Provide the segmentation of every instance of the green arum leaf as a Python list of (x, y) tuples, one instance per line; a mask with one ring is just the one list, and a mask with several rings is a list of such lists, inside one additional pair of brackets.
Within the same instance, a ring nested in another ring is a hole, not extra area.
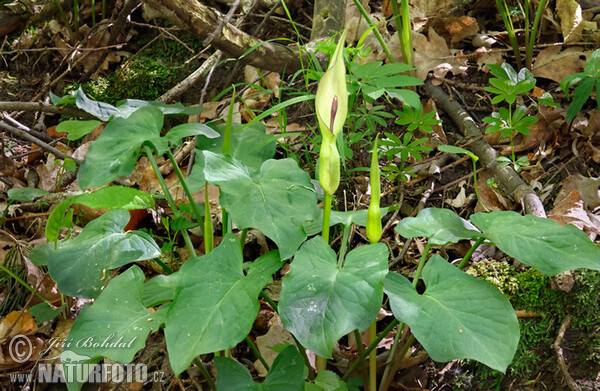
[(594, 78), (590, 77), (584, 77), (575, 89), (574, 94), (573, 100), (569, 106), (567, 112), (567, 122), (571, 122), (579, 112), (583, 106), (590, 96), (594, 86), (596, 82)]
[(67, 139), (72, 141), (77, 140), (81, 138), (90, 133), (100, 125), (103, 123), (96, 120), (68, 120), (64, 121), (57, 125), (56, 132), (63, 132), (67, 133)]
[(81, 87), (77, 90), (61, 98), (50, 92), (51, 103), (57, 106), (62, 105), (73, 105), (104, 121), (108, 121), (112, 118), (127, 118), (139, 108), (150, 106), (159, 110), (165, 115), (190, 115), (199, 113), (204, 109), (200, 107), (187, 107), (178, 102), (174, 104), (168, 104), (164, 102), (152, 101), (134, 100), (130, 99), (119, 102), (116, 107), (107, 103), (96, 101), (91, 99), (86, 96)]
[(97, 190), (93, 192), (85, 193), (68, 198), (59, 204), (51, 213), (46, 224), (45, 233), (47, 239), (52, 242), (58, 240), (59, 230), (65, 227), (70, 227), (72, 224), (73, 209), (69, 209), (72, 205), (79, 204), (95, 209), (112, 209), (121, 208), (130, 210), (135, 209), (149, 209), (154, 207), (154, 200), (152, 195), (139, 190), (122, 186), (109, 186)]
[(513, 308), (498, 288), (487, 282), (466, 274), (448, 263), (438, 255), (434, 255), (427, 262), (423, 269), (423, 277), (426, 287), (424, 294), (420, 295), (406, 278), (396, 273), (389, 273), (384, 282), (384, 291), (388, 295), (394, 315), (400, 321), (408, 324), (416, 338), (423, 346), (433, 360), (440, 361), (449, 361), (455, 359), (473, 359), (504, 373), (515, 353), (519, 339), (519, 324)]
[(172, 368), (176, 376), (187, 369), (193, 359), (199, 355), (231, 348), (244, 339), (250, 331), (259, 309), (258, 295), (264, 286), (272, 281), (272, 276), (282, 265), (278, 253), (273, 250), (254, 261), (245, 276), (242, 268), (243, 260), (240, 243), (235, 235), (227, 234), (219, 246), (208, 254), (201, 257), (194, 257), (184, 263), (180, 270), (167, 278), (179, 280), (174, 299), (167, 314), (165, 330), (166, 343)]
[(31, 307), (27, 310), (35, 319), (37, 325), (41, 325), (44, 322), (52, 320), (58, 316), (66, 307), (68, 303), (64, 303), (59, 307), (57, 309), (45, 302), (41, 302)]
[(331, 371), (326, 370), (321, 372), (320, 372), (314, 380), (314, 383), (306, 383), (305, 386), (304, 391), (348, 391), (348, 385), (340, 379), (340, 377), (335, 373)]
[(207, 181), (220, 187), (220, 205), (229, 211), (233, 221), (238, 228), (257, 228), (276, 243), (283, 259), (289, 259), (307, 237), (304, 227), (305, 223), (315, 219), (317, 211), (316, 204), (316, 193), (307, 173), (300, 169), (293, 159), (269, 160), (263, 163), (259, 174), (251, 176), (246, 166), (230, 156), (203, 151), (205, 162), (205, 176)]
[[(81, 358), (86, 362), (98, 362), (102, 356), (121, 363), (130, 363), (138, 351), (144, 348), (146, 339), (149, 333), (158, 330), (165, 317), (167, 307), (163, 307), (152, 314), (148, 312), (141, 299), (142, 288), (145, 278), (144, 274), (138, 266), (134, 265), (109, 282), (106, 288), (91, 306), (84, 306), (75, 321), (66, 340), (71, 342), (65, 345), (61, 359), (64, 368), (80, 370), (79, 366), (65, 365), (80, 360), (70, 360), (73, 356)], [(77, 390), (81, 389), (81, 383), (67, 383), (68, 390)], [(86, 361), (85, 357), (91, 358)]]
[(48, 194), (49, 192), (42, 189), (26, 187), (27, 188), (12, 188), (7, 191), (8, 199), (18, 201), (27, 201), (25, 202), (33, 201), (34, 199)]
[(433, 208), (427, 208), (420, 211), (416, 217), (409, 217), (404, 219), (396, 225), (395, 231), (406, 238), (421, 237), (425, 237), (429, 239), (429, 243), (436, 245), (443, 245), (451, 243), (456, 243), (462, 240), (474, 240), (482, 236), (475, 226), (460, 217), (452, 211), (447, 209)]
[[(330, 227), (340, 224), (346, 227), (355, 224), (361, 227), (367, 227), (368, 212), (367, 208), (362, 210), (352, 211), (346, 211), (344, 212), (332, 210), (330, 217)], [(323, 210), (319, 207), (318, 210), (315, 220), (308, 222), (304, 225), (306, 232), (308, 236), (313, 236), (320, 233), (322, 230), (322, 222)], [(399, 206), (398, 204), (387, 207), (381, 208), (381, 216), (383, 217), (391, 211), (398, 210)]]
[(331, 357), (333, 344), (340, 338), (354, 329), (365, 330), (376, 317), (382, 302), (382, 281), (388, 271), (387, 264), (388, 254), (387, 247), (383, 244), (367, 245), (356, 248), (346, 255), (343, 267), (338, 267), (336, 255), (322, 237), (317, 236), (303, 244), (296, 254), (290, 266), (290, 272), (283, 279), (279, 307), (279, 312), (283, 324), (304, 346), (320, 356)]
[(88, 151), (85, 160), (81, 166), (78, 175), (79, 186), (83, 189), (98, 187), (111, 183), (118, 177), (128, 176), (133, 170), (143, 144), (147, 141), (152, 145), (159, 156), (163, 155), (170, 146), (179, 144), (182, 138), (202, 134), (208, 137), (216, 137), (220, 135), (205, 124), (191, 123), (180, 125), (173, 128), (163, 137), (159, 136), (163, 125), (164, 115), (159, 109), (152, 106), (146, 106), (139, 109), (126, 118), (117, 118), (109, 122), (97, 140), (93, 142)]
[[(232, 124), (232, 136), (229, 154), (234, 158), (245, 165), (252, 176), (259, 173), (262, 164), (275, 156), (276, 145), (274, 137), (266, 134), (266, 129), (265, 125), (259, 122), (251, 126), (241, 127), (244, 125), (238, 124)], [(204, 156), (201, 151), (206, 150), (217, 153), (222, 152), (223, 136), (225, 124), (215, 125), (210, 125), (222, 136), (217, 138), (209, 138), (199, 134), (197, 141), (197, 147), (193, 169), (188, 181), (188, 186), (192, 192), (198, 191), (203, 187), (205, 182), (204, 173)]]
[(150, 259), (160, 256), (160, 249), (149, 235), (140, 231), (122, 232), (131, 217), (125, 209), (113, 209), (87, 224), (82, 231), (76, 238), (57, 249), (49, 252), (48, 263), (50, 275), (57, 284), (60, 292), (70, 296), (86, 298), (95, 298), (110, 275), (109, 271), (132, 262)]
[(510, 256), (538, 270), (549, 277), (571, 269), (584, 268), (600, 270), (600, 251), (584, 232), (572, 225), (562, 226), (552, 220), (529, 215), (523, 216), (511, 211), (495, 211), (490, 213), (475, 213), (470, 218), (473, 223), (482, 230), (485, 237), (494, 243), (497, 247)]
[(217, 390), (254, 391), (279, 391), (302, 390), (304, 383), (304, 375), (305, 367), (303, 359), (295, 346), (288, 346), (276, 357), (266, 378), (263, 383), (255, 383), (245, 366), (230, 358), (216, 357), (214, 361), (217, 369), (217, 375), (216, 384)]

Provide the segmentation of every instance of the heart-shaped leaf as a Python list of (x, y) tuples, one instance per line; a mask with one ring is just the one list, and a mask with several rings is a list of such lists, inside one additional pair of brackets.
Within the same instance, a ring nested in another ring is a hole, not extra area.
[(217, 133), (205, 124), (184, 124), (172, 129), (164, 138), (159, 135), (163, 125), (164, 114), (158, 108), (151, 106), (146, 106), (139, 109), (126, 118), (117, 118), (109, 122), (97, 140), (92, 143), (80, 168), (78, 175), (79, 186), (84, 189), (103, 186), (113, 181), (117, 178), (129, 175), (133, 170), (143, 143), (148, 142), (154, 146), (158, 155), (164, 154), (170, 144), (176, 144), (184, 137), (200, 134), (204, 134), (208, 137), (219, 137)]
[(245, 276), (242, 267), (243, 259), (239, 240), (234, 234), (227, 234), (219, 246), (207, 255), (191, 258), (171, 278), (176, 274), (181, 274), (175, 298), (167, 315), (165, 333), (170, 362), (173, 370), (177, 375), (186, 369), (196, 356), (233, 347), (247, 336), (250, 331), (259, 309), (258, 294), (265, 285), (272, 281), (272, 274), (282, 266), (276, 250), (264, 255), (254, 261)]
[[(267, 160), (273, 158), (275, 154), (275, 138), (271, 135), (267, 135), (265, 126), (261, 123), (257, 123), (251, 126), (246, 126), (239, 124), (232, 124), (232, 131), (229, 155), (245, 165), (251, 175), (259, 174), (261, 165)], [(222, 152), (223, 137), (214, 138), (210, 138), (200, 135), (197, 140), (197, 151), (193, 169), (188, 181), (192, 192), (200, 190), (204, 185), (205, 180), (204, 175), (204, 167), (205, 165), (204, 156), (201, 151), (206, 150), (218, 153)], [(219, 125), (212, 125), (221, 136), (224, 132), (225, 124)]]
[(406, 278), (396, 273), (389, 273), (384, 282), (384, 291), (388, 295), (393, 312), (397, 319), (409, 325), (416, 338), (424, 347), (432, 359), (439, 361), (467, 358), (477, 360), (494, 369), (504, 372), (515, 354), (519, 338), (519, 327), (517, 318), (513, 309), (508, 301), (496, 287), (485, 281), (478, 279), (463, 272), (451, 265), (438, 255), (434, 255), (427, 262), (423, 269), (423, 278), (427, 288), (424, 294), (420, 295)]
[[(144, 348), (146, 339), (149, 333), (157, 330), (164, 319), (166, 312), (160, 310), (150, 314), (142, 302), (141, 296), (144, 274), (138, 266), (135, 265), (110, 281), (106, 288), (91, 306), (84, 306), (75, 321), (66, 340), (61, 358), (63, 364), (73, 362), (72, 356), (87, 358), (97, 362), (100, 357), (106, 357), (121, 363), (129, 363), (140, 349)], [(79, 390), (81, 383), (68, 383), (69, 389)], [(69, 369), (82, 369), (75, 365), (68, 365)]]
[(228, 210), (237, 228), (257, 228), (276, 243), (283, 260), (292, 256), (307, 236), (304, 227), (305, 222), (316, 219), (316, 195), (308, 174), (299, 167), (293, 159), (267, 160), (261, 167), (260, 174), (251, 177), (248, 170), (242, 163), (227, 155), (213, 153), (209, 151), (203, 151), (205, 159), (205, 177), (211, 183), (219, 186), (221, 191), (220, 202), (222, 207)]
[(214, 361), (217, 369), (217, 374), (216, 385), (218, 390), (255, 391), (279, 391), (302, 390), (304, 382), (304, 374), (305, 366), (302, 357), (295, 346), (288, 346), (276, 357), (264, 382), (259, 384), (254, 382), (248, 370), (241, 364), (231, 359), (222, 357), (216, 357)]
[(90, 133), (100, 125), (101, 125), (101, 122), (96, 120), (87, 120), (83, 121), (79, 120), (68, 120), (60, 123), (56, 128), (56, 132), (63, 132), (67, 133), (67, 140), (77, 140), (81, 138)]
[(490, 213), (475, 213), (470, 218), (473, 223), (482, 230), (485, 237), (495, 243), (497, 247), (512, 257), (537, 269), (544, 274), (550, 276), (569, 270), (579, 268), (587, 268), (600, 271), (600, 251), (584, 232), (572, 225), (561, 226), (555, 221), (530, 215), (523, 216), (511, 211), (495, 211)]
[(102, 286), (110, 276), (110, 270), (136, 261), (145, 260), (160, 256), (161, 252), (159, 248), (150, 236), (143, 232), (138, 231), (122, 232), (130, 218), (128, 211), (121, 209), (115, 209), (107, 212), (97, 219), (90, 222), (75, 239), (50, 252), (48, 256), (48, 263), (50, 275), (57, 284), (61, 293), (71, 296), (87, 298), (95, 298), (100, 292)]
[(283, 278), (279, 307), (279, 312), (284, 326), (297, 337), (303, 345), (320, 356), (331, 357), (333, 344), (342, 336), (355, 329), (364, 330), (372, 323), (378, 312), (383, 298), (382, 281), (388, 271), (387, 264), (388, 254), (387, 247), (383, 244), (367, 245), (356, 248), (347, 254), (343, 267), (338, 267), (336, 254), (322, 237), (318, 236), (304, 243), (295, 256), (290, 266), (290, 273)]
[(429, 239), (429, 243), (437, 245), (443, 245), (456, 242), (467, 239), (475, 239), (481, 236), (481, 233), (469, 222), (463, 219), (451, 210), (436, 208), (427, 208), (420, 211), (416, 217), (409, 217), (404, 219), (396, 226), (395, 230), (401, 235), (406, 238), (419, 237), (425, 237)]

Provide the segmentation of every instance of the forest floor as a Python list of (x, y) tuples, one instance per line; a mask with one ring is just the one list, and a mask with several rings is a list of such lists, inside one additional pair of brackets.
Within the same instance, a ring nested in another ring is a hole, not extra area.
[[(395, 224), (427, 207), (450, 208), (463, 218), (486, 209), (523, 212), (527, 207), (483, 166), (477, 166), (479, 202), (474, 190), (472, 161), (466, 156), (440, 153), (436, 147), (446, 144), (466, 147), (478, 138), (465, 139), (464, 128), (432, 98), (428, 88), (439, 89), (466, 111), (481, 131), (481, 135), (501, 157), (525, 157), (526, 165), (509, 164), (542, 202), (546, 215), (562, 225), (570, 223), (584, 231), (598, 245), (600, 230), (600, 121), (598, 81), (595, 94), (589, 92), (573, 120), (567, 122), (568, 108), (573, 101), (573, 89), (567, 97), (559, 84), (565, 77), (583, 70), (593, 50), (600, 46), (600, 2), (548, 1), (533, 54), (534, 89), (516, 97), (538, 121), (526, 133), (504, 138), (499, 132), (486, 134), (483, 120), (503, 106), (492, 102), (488, 64), (511, 63), (517, 70), (516, 59), (494, 2), (477, 0), (445, 5), (427, 1), (412, 9), (415, 76), (434, 85), (411, 87), (420, 96), (424, 112), (436, 111), (432, 133), (396, 123), (403, 102), (386, 92), (367, 102), (364, 87), (369, 81), (353, 75), (350, 84), (360, 87), (344, 135), (344, 155), (340, 188), (335, 195), (335, 210), (363, 210), (369, 206), (370, 192), (368, 169), (374, 135), (390, 140), (388, 133), (398, 138), (397, 153), (382, 154), (382, 207), (399, 206), (384, 217), (383, 239), (391, 252), (391, 269), (410, 277), (424, 248), (423, 241), (401, 238), (394, 230)], [(80, 160), (100, 132), (93, 132), (74, 142), (54, 130), (56, 125), (74, 115), (4, 105), (8, 102), (50, 102), (49, 93), (64, 96), (80, 87), (90, 98), (112, 104), (124, 99), (157, 100), (215, 57), (215, 49), (202, 43), (206, 38), (181, 29), (137, 6), (126, 20), (119, 42), (111, 41), (107, 18), (92, 27), (90, 7), (82, 5), (79, 34), (58, 17), (0, 35), (0, 123), (23, 131)], [(470, 273), (498, 285), (517, 311), (522, 336), (515, 356), (505, 375), (473, 360), (459, 359), (444, 363), (432, 361), (417, 342), (391, 382), (390, 390), (508, 389), (513, 390), (600, 390), (600, 272), (582, 269), (547, 278), (491, 246), (474, 254)], [(62, 296), (50, 279), (36, 280), (49, 273), (28, 261), (25, 250), (46, 242), (44, 231), (50, 210), (79, 188), (75, 177), (54, 155), (5, 128), (0, 128), (0, 215), (0, 262), (34, 286), (49, 302), (70, 304), (64, 315), (36, 326), (10, 316), (41, 301), (0, 270), (0, 338), (17, 323), (23, 333), (34, 330), (42, 344), (67, 331), (86, 300)], [(266, 71), (245, 64), (224, 52), (204, 74), (170, 102), (204, 106), (203, 112), (182, 121), (210, 122), (226, 118), (231, 100), (231, 84), (237, 85), (234, 122), (245, 123), (261, 112), (302, 93), (315, 93), (316, 83), (309, 70), (299, 75)], [(275, 158), (293, 158), (314, 178), (320, 138), (311, 101), (303, 101), (263, 118), (268, 133), (279, 135)], [(289, 18), (281, 7), (263, 5), (235, 13), (231, 22), (243, 20), (239, 29), (252, 33), (258, 24), (263, 27), (255, 36), (263, 41), (287, 38), (290, 47), (309, 41), (313, 11), (307, 2), (290, 3)], [(209, 389), (195, 366), (176, 378), (167, 360), (164, 334), (152, 334), (133, 362), (148, 363), (148, 370), (164, 372), (164, 383), (151, 383), (127, 389)], [(175, 271), (189, 256), (180, 237), (175, 239), (156, 216), (145, 216), (131, 228), (151, 231)], [(26, 372), (35, 365), (35, 358), (19, 364), (9, 359), (6, 342), (0, 355), (0, 389), (19, 389), (9, 374)], [(149, 193), (162, 191), (143, 157), (126, 182)], [(250, 335), (252, 340), (280, 327), (273, 309), (263, 301)], [(252, 260), (275, 246), (263, 233), (249, 231), (243, 258)], [(241, 341), (230, 354), (247, 367), (257, 381), (265, 378), (249, 345)], [(366, 28), (351, 3), (346, 13), (347, 45), (354, 48)], [(57, 196), (35, 201), (12, 201), (6, 193), (12, 188), (39, 188)], [(217, 189), (208, 187), (217, 243), (223, 235)], [(462, 259), (468, 248), (462, 243), (434, 247), (435, 251), (451, 261)], [(394, 22), (379, 26), (395, 58), (401, 58)], [(362, 44), (373, 53), (358, 62), (386, 61), (385, 54), (371, 33)], [(339, 341), (338, 362), (351, 360), (357, 353), (356, 340), (344, 337)], [(176, 200), (183, 198), (172, 169), (163, 160), (158, 162)], [(185, 173), (192, 161), (190, 142), (179, 149), (179, 165)], [(379, 1), (369, 3), (371, 17), (380, 21), (391, 16)], [(368, 242), (364, 227), (355, 226), (350, 233), (351, 246)], [(152, 261), (139, 262), (148, 278), (161, 273), (161, 267)], [(99, 214), (81, 207), (76, 225), (83, 226)], [(382, 331), (394, 318), (385, 302), (377, 330)], [(383, 361), (395, 335), (395, 330), (378, 347)], [(523, 15), (515, 11), (514, 20), (522, 42)], [(204, 252), (202, 237), (191, 235), (195, 246)], [(333, 247), (338, 250), (342, 232), (334, 231)], [(61, 389), (62, 385), (36, 384), (37, 389)], [(230, 6), (219, 2), (215, 7), (226, 15)], [(281, 285), (280, 279), (267, 287), (275, 292)], [(85, 38), (84, 50), (70, 50)], [(165, 216), (171, 211), (166, 204), (160, 205)], [(118, 389), (109, 383), (98, 389)], [(204, 190), (194, 196), (204, 201)]]

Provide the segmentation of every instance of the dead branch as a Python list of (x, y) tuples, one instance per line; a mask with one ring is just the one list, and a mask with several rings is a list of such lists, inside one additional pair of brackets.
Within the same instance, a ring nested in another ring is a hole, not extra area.
[[(243, 57), (243, 61), (259, 68), (279, 72), (286, 70), (289, 74), (302, 68), (301, 56), (298, 48), (288, 47), (270, 42), (263, 42), (251, 36), (228, 23), (224, 23), (222, 30), (210, 44), (230, 56), (238, 58)], [(147, 4), (159, 12), (167, 19), (179, 27), (198, 35), (204, 39), (217, 29), (224, 16), (199, 2), (191, 0), (148, 0)], [(304, 60), (304, 64), (309, 62), (308, 55)], [(251, 48), (255, 49), (248, 52)]]
[(42, 112), (65, 115), (74, 116), (89, 119), (97, 119), (96, 117), (80, 109), (72, 107), (65, 107), (67, 106), (60, 107), (45, 103), (37, 102), (0, 101), (0, 111), (14, 112), (14, 111), (37, 112)]
[(434, 100), (437, 106), (446, 112), (463, 132), (466, 139), (462, 141), (476, 140), (465, 147), (478, 156), (483, 166), (492, 173), (501, 188), (515, 200), (522, 203), (526, 212), (539, 217), (546, 217), (544, 207), (541, 201), (530, 186), (509, 166), (504, 167), (500, 167), (496, 159), (497, 155), (495, 150), (487, 141), (482, 138), (478, 127), (469, 115), (456, 101), (452, 101), (448, 95), (439, 87), (433, 85), (429, 79), (425, 85), (425, 90)]
[(570, 324), (572, 319), (572, 315), (567, 315), (564, 319), (561, 325), (559, 332), (555, 341), (552, 346), (556, 353), (557, 357), (558, 365), (565, 379), (570, 390), (575, 391), (580, 391), (581, 389), (577, 383), (573, 379), (570, 375), (566, 364), (562, 349), (560, 345), (564, 337), (565, 333), (568, 328)]

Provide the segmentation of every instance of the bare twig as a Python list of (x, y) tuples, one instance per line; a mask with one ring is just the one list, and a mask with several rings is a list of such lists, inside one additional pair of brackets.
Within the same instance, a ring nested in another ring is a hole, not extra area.
[(209, 35), (202, 43), (204, 46), (208, 46), (218, 34), (220, 34), (222, 30), (225, 25), (225, 23), (229, 23), (241, 1), (242, 0), (235, 0), (230, 9), (224, 18), (220, 19), (218, 24), (215, 30), (211, 33)]
[(541, 201), (530, 186), (524, 182), (522, 178), (509, 166), (501, 167), (496, 159), (497, 154), (494, 149), (486, 140), (482, 139), (479, 129), (473, 120), (463, 108), (456, 101), (451, 101), (446, 93), (440, 88), (432, 85), (431, 81), (428, 80), (425, 85), (425, 89), (429, 95), (433, 98), (437, 106), (446, 112), (453, 120), (463, 132), (465, 137), (471, 139), (481, 138), (468, 145), (468, 149), (478, 156), (482, 165), (491, 172), (505, 192), (510, 195), (517, 201), (522, 203), (527, 213), (541, 217), (546, 217), (544, 207)]
[(570, 375), (566, 364), (562, 349), (560, 345), (564, 338), (565, 333), (568, 328), (570, 324), (572, 319), (572, 315), (568, 314), (564, 319), (561, 325), (559, 332), (555, 341), (552, 346), (556, 353), (557, 357), (558, 365), (565, 379), (570, 390), (575, 391), (579, 391), (581, 390), (580, 386), (576, 383)]

